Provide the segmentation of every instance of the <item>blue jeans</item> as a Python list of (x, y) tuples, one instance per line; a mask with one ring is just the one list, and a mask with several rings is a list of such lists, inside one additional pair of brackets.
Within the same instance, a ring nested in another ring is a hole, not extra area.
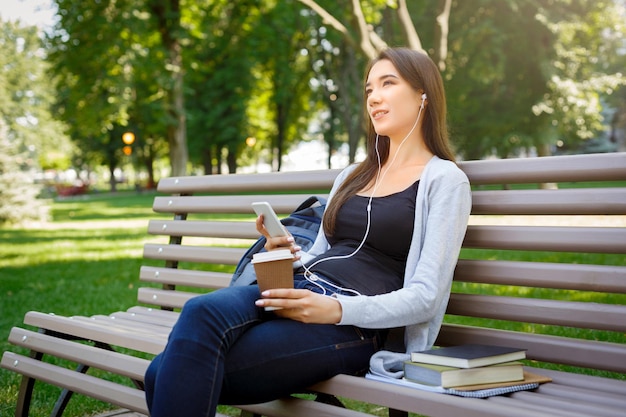
[[(260, 297), (258, 286), (253, 285), (224, 288), (192, 299), (186, 303), (171, 333), (165, 350), (154, 358), (145, 375), (146, 398), (152, 417), (199, 417), (214, 416), (218, 404), (247, 404), (269, 401), (292, 393), (303, 392), (311, 385), (339, 374), (361, 374), (368, 370), (370, 356), (380, 348), (385, 332), (351, 326), (308, 324), (282, 318), (255, 306), (254, 301)], [(296, 279), (295, 287), (320, 291), (306, 281)]]

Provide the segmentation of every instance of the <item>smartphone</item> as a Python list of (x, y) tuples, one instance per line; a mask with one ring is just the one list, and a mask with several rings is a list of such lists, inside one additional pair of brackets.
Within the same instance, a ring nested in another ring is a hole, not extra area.
[(263, 215), (264, 221), (264, 225), (271, 237), (287, 236), (287, 233), (284, 227), (280, 222), (275, 212), (271, 206), (268, 202), (262, 201), (264, 202), (253, 202), (252, 207), (257, 215)]

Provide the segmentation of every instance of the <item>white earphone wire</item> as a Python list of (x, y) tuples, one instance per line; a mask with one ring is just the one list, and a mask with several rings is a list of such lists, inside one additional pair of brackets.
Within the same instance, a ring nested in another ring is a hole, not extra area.
[(374, 186), (372, 192), (368, 198), (367, 213), (367, 222), (364, 235), (359, 245), (352, 253), (345, 255), (338, 255), (320, 259), (309, 266), (302, 264), (305, 271), (304, 276), (308, 281), (317, 286), (323, 291), (323, 295), (326, 295), (326, 289), (316, 281), (320, 281), (338, 290), (354, 294), (355, 295), (362, 295), (357, 291), (352, 289), (340, 287), (317, 276), (310, 269), (322, 262), (332, 260), (347, 259), (355, 255), (364, 245), (369, 234), (371, 223), (371, 205), (374, 197), (379, 186), (382, 182), (385, 176), (395, 161), (402, 146), (414, 131), (417, 125), (424, 107), (424, 102), (426, 94), (422, 94), (422, 102), (416, 120), (411, 129), (399, 145), (388, 167), (381, 177), (381, 172), (382, 168), (380, 154), (378, 148), (379, 135), (376, 133), (375, 148), (378, 165), (378, 169)]

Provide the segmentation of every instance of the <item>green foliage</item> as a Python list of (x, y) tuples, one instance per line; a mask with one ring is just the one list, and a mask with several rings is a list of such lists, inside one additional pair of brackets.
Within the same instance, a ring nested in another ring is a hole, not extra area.
[(308, 82), (312, 77), (312, 70), (305, 51), (309, 43), (309, 33), (301, 29), (308, 24), (306, 17), (301, 12), (301, 7), (296, 7), (288, 2), (277, 2), (275, 7), (261, 19), (256, 31), (264, 38), (275, 39), (271, 46), (267, 45), (260, 51), (261, 67), (262, 71), (267, 74), (269, 82), (269, 107), (273, 118), (275, 131), (270, 137), (271, 148), (274, 154), (273, 169), (280, 170), (283, 152), (287, 150), (290, 145), (301, 138), (310, 120), (310, 102), (311, 90)]
[[(7, 96), (19, 102), (6, 119), (12, 131), (30, 134), (22, 141), (37, 150), (35, 156), (45, 167), (64, 168), (71, 162), (78, 168), (91, 169), (97, 165), (107, 165), (112, 173), (122, 160), (120, 133), (131, 129), (138, 137), (132, 151), (135, 163), (151, 173), (156, 159), (171, 155), (182, 158), (182, 148), (189, 146), (191, 165), (208, 173), (221, 171), (225, 157), (230, 173), (240, 165), (267, 158), (276, 170), (291, 146), (311, 137), (323, 137), (331, 153), (347, 141), (352, 162), (363, 137), (362, 74), (366, 59), (358, 44), (359, 32), (354, 6), (358, 3), (366, 21), (389, 46), (407, 44), (395, 1), (373, 0), (356, 2), (324, 0), (316, 1), (346, 28), (343, 34), (297, 0), (241, 0), (76, 2), (69, 0), (56, 0), (59, 21), (44, 43), (51, 67), (40, 100), (29, 100), (30, 94)], [(452, 3), (444, 74), (454, 143), (465, 160), (494, 155), (505, 157), (537, 151), (542, 155), (562, 144), (561, 151), (577, 151), (581, 141), (597, 137), (606, 126), (607, 107), (623, 107), (624, 64), (623, 43), (625, 28), (624, 2), (600, 2), (589, 0), (538, 2), (531, 0), (478, 0)], [(408, 2), (407, 6), (423, 47), (436, 59), (441, 49), (438, 19), (442, 2)], [(63, 124), (40, 112), (36, 129), (14, 123), (26, 114), (35, 114), (31, 104), (50, 101), (56, 97), (56, 116), (67, 125), (77, 149), (67, 148), (57, 135)], [(47, 67), (16, 60), (10, 50), (0, 58), (13, 63), (14, 76), (0, 81), (7, 85), (21, 85), (15, 74), (41, 75)], [(35, 32), (21, 36), (28, 48), (28, 60), (39, 55)], [(244, 144), (249, 136), (258, 139), (253, 149)]]
[(624, 36), (624, 9), (615, 2), (575, 1), (557, 1), (538, 7), (535, 1), (482, 0), (478, 2), (457, 2), (451, 14), (450, 55), (446, 77), (454, 139), (461, 154), (467, 159), (477, 159), (492, 154), (502, 157), (518, 155), (535, 147), (541, 154), (545, 152), (545, 145), (553, 147), (558, 143), (568, 143), (574, 146), (582, 139), (593, 137), (602, 129), (600, 110), (602, 100), (614, 92), (624, 81), (610, 61), (624, 59), (623, 54), (606, 54), (608, 50), (616, 51), (620, 48), (615, 40)]
[[(364, 135), (363, 86), (363, 69), (366, 65), (366, 60), (364, 56), (348, 46), (344, 38), (336, 31), (328, 30), (316, 16), (311, 15), (311, 41), (307, 49), (314, 75), (310, 82), (311, 87), (317, 98), (317, 109), (319, 122), (313, 125), (317, 128), (311, 133), (323, 136), (329, 150), (328, 161), (328, 166), (331, 167), (331, 157), (346, 141), (349, 146), (349, 162), (354, 162), (357, 149)], [(333, 8), (329, 3), (328, 8), (334, 13), (349, 19), (345, 5), (342, 9), (336, 2)]]
[(73, 148), (64, 132), (65, 126), (53, 116), (54, 86), (46, 72), (49, 66), (47, 62), (43, 42), (38, 36), (36, 27), (26, 27), (16, 23), (0, 21), (0, 119), (6, 130), (3, 134), (11, 139), (29, 169), (70, 168), (69, 155)]
[(549, 91), (545, 98), (532, 108), (536, 115), (546, 114), (549, 122), (556, 130), (559, 138), (571, 148), (575, 148), (580, 141), (594, 138), (603, 130), (602, 101), (614, 91), (626, 84), (626, 77), (621, 73), (626, 63), (626, 55), (607, 52), (622, 49), (626, 30), (624, 5), (614, 2), (580, 1), (577, 7), (565, 8), (557, 12), (547, 11), (537, 17), (556, 37), (554, 48), (556, 54), (547, 84)]
[(475, 3), (459, 2), (451, 14), (450, 55), (446, 73), (453, 137), (458, 151), (467, 159), (477, 159), (495, 152), (500, 157), (512, 156), (520, 149), (530, 148), (537, 137), (541, 135), (544, 127), (531, 112), (532, 105), (546, 93), (546, 88), (542, 68), (551, 57), (551, 35), (534, 17), (537, 8), (529, 2), (515, 2), (482, 0), (479, 6)]
[(57, 74), (56, 85), (58, 92), (57, 104), (61, 118), (71, 127), (71, 135), (79, 149), (75, 155), (75, 164), (78, 168), (89, 169), (98, 165), (107, 165), (112, 173), (123, 159), (121, 135), (131, 129), (135, 134), (134, 157), (150, 171), (155, 157), (161, 152), (163, 156), (167, 153), (162, 150), (167, 137), (167, 126), (175, 122), (168, 111), (167, 92), (172, 82), (164, 68), (164, 62), (167, 55), (161, 46), (158, 33), (151, 25), (150, 15), (143, 1), (99, 2), (95, 3), (58, 0), (57, 5), (60, 18), (57, 25), (48, 38), (48, 48), (53, 72)]
[[(188, 71), (186, 81), (188, 85), (186, 99), (188, 111), (188, 131), (191, 160), (204, 166), (205, 173), (220, 172), (222, 151), (227, 150), (229, 158), (229, 171), (234, 172), (236, 165), (235, 160), (243, 148), (247, 136), (252, 134), (246, 114), (248, 102), (253, 94), (253, 77), (252, 68), (256, 62), (255, 52), (250, 43), (255, 34), (253, 29), (260, 16), (259, 1), (237, 2), (217, 1), (206, 7), (197, 10), (193, 26), (198, 29), (191, 31), (190, 47), (186, 49), (185, 60), (193, 71)], [(225, 33), (237, 35), (225, 37)]]

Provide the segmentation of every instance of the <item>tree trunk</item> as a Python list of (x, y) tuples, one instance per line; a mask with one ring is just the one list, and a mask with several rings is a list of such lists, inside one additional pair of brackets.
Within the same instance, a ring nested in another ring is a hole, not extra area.
[(170, 99), (171, 105), (170, 112), (176, 123), (168, 133), (168, 140), (170, 147), (170, 159), (172, 175), (177, 176), (187, 175), (187, 171), (188, 153), (186, 135), (186, 120), (183, 90), (182, 55), (180, 44), (176, 41), (170, 51), (170, 55), (173, 65), (176, 69), (172, 75), (173, 79), (173, 86)]
[(344, 97), (344, 105), (341, 107), (343, 122), (346, 127), (348, 135), (348, 154), (350, 164), (355, 162), (356, 153), (360, 139), (364, 136), (363, 125), (364, 112), (362, 110), (362, 97), (360, 87), (362, 80), (357, 58), (353, 50), (348, 49), (345, 58), (345, 62), (340, 73), (340, 82), (339, 87), (341, 96)]
[(156, 182), (154, 172), (154, 156), (152, 147), (149, 145), (146, 146), (147, 151), (144, 155), (144, 165), (146, 169), (148, 177), (148, 180), (146, 185), (146, 189), (151, 190), (156, 187)]
[[(407, 45), (411, 48), (426, 53), (423, 49), (420, 39), (414, 25), (413, 24), (407, 7), (406, 0), (398, 0), (398, 7), (397, 11), (403, 32), (407, 41)], [(452, 0), (446, 0), (449, 2)]]
[(109, 166), (110, 179), (109, 182), (110, 188), (110, 192), (115, 193), (117, 190), (117, 180), (115, 177), (115, 169), (116, 167), (114, 163), (110, 163)]
[(177, 35), (181, 30), (180, 21), (181, 17), (179, 0), (154, 0), (149, 4), (157, 22), (157, 26), (163, 44), (168, 53), (168, 61), (166, 65), (166, 71), (171, 71), (171, 87), (167, 88), (168, 94), (168, 111), (175, 122), (167, 127), (167, 134), (170, 157), (171, 175), (176, 176), (186, 175), (187, 171), (188, 153), (186, 138), (186, 122), (183, 91), (183, 75), (182, 49)]
[(435, 61), (442, 72), (446, 70), (446, 62), (448, 50), (449, 19), (450, 18), (451, 2), (453, 0), (440, 0), (440, 13), (436, 19), (437, 25), (435, 51)]
[[(546, 143), (543, 143), (536, 146), (537, 150), (537, 155), (541, 157), (546, 156), (551, 156), (551, 154), (550, 145)], [(558, 184), (556, 183), (543, 183), (539, 184), (539, 189), (556, 189), (558, 188)]]
[(275, 139), (271, 142), (275, 143), (272, 150), (273, 159), (272, 164), (272, 169), (275, 171), (280, 171), (282, 166), (282, 161), (283, 149), (286, 135), (287, 115), (288, 111), (285, 105), (281, 103), (276, 103), (276, 123), (277, 133)]
[(202, 161), (205, 175), (210, 175), (214, 173), (214, 171), (212, 161), (212, 156), (211, 147), (209, 146), (202, 150)]
[(231, 174), (235, 174), (237, 170), (237, 154), (236, 149), (234, 149), (228, 148), (228, 151), (226, 159), (227, 159), (228, 172)]

